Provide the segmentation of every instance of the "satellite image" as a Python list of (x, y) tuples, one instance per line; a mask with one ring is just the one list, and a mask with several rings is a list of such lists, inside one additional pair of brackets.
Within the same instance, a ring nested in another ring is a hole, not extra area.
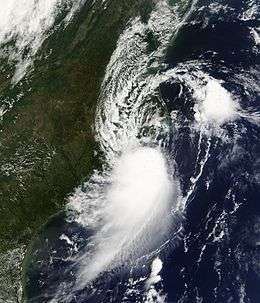
[(0, 303), (260, 303), (260, 1), (254, 0), (0, 0)]

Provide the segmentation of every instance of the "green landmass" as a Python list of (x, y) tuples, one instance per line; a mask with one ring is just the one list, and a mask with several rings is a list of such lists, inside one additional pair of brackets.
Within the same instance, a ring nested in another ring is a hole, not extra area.
[[(66, 203), (66, 199), (73, 191), (75, 187), (88, 178), (94, 168), (100, 167), (102, 160), (95, 138), (93, 127), (94, 117), (101, 83), (105, 73), (106, 66), (116, 45), (117, 39), (131, 17), (138, 14), (145, 20), (151, 9), (151, 1), (147, 0), (114, 0), (109, 2), (106, 9), (101, 9), (102, 0), (86, 5), (65, 29), (61, 26), (46, 40), (37, 54), (32, 71), (17, 85), (13, 87), (8, 75), (14, 71), (14, 65), (4, 59), (0, 60), (1, 71), (0, 82), (0, 89), (1, 101), (9, 109), (0, 123), (0, 251), (2, 255), (28, 245), (41, 226), (47, 222), (48, 218), (62, 209)], [(9, 267), (4, 264), (1, 272), (3, 281), (0, 294), (1, 303), (1, 292), (5, 291), (5, 285), (12, 285), (12, 277), (9, 273)]]

